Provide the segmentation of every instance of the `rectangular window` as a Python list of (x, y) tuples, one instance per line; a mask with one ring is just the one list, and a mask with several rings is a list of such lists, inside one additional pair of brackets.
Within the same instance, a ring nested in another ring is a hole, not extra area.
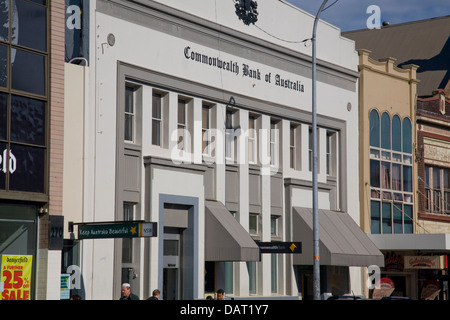
[(255, 164), (257, 161), (257, 134), (256, 123), (256, 119), (254, 116), (250, 116), (249, 119), (248, 141), (248, 155), (249, 163)]
[(178, 149), (186, 151), (187, 135), (187, 103), (186, 101), (182, 99), (178, 99), (177, 129), (178, 131)]
[(233, 160), (234, 160), (234, 145), (235, 147), (234, 138), (234, 115), (233, 111), (227, 109), (226, 114), (225, 134), (226, 154), (226, 159)]
[(135, 96), (134, 98), (135, 89), (130, 86), (126, 86), (125, 91), (125, 117), (124, 136), (124, 140), (130, 142), (134, 142), (135, 130)]
[(278, 223), (279, 217), (277, 216), (271, 216), (271, 236), (275, 237), (278, 236)]
[(380, 234), (381, 228), (380, 221), (381, 223), (380, 208), (380, 203), (381, 202), (372, 200), (371, 203), (371, 233), (374, 234)]
[(277, 279), (278, 275), (277, 268), (277, 254), (271, 254), (271, 292), (273, 293), (277, 293), (278, 291), (278, 283)]
[(249, 233), (253, 235), (257, 235), (259, 232), (258, 223), (259, 225), (259, 215), (257, 214), (250, 214), (249, 217)]
[(337, 133), (332, 131), (327, 131), (326, 144), (326, 169), (327, 175), (332, 176), (336, 176), (337, 146)]
[(152, 144), (157, 146), (161, 146), (162, 142), (162, 95), (158, 93), (153, 93), (152, 102)]
[(210, 126), (211, 118), (211, 109), (209, 106), (203, 105), (202, 110), (202, 153), (206, 155), (211, 155), (211, 137), (210, 133), (211, 125)]
[(278, 156), (278, 146), (279, 136), (278, 123), (275, 121), (271, 121), (270, 136), (270, 162), (272, 166), (278, 166), (279, 161)]
[[(133, 239), (131, 238), (125, 238), (123, 239), (122, 240), (122, 263), (132, 263), (133, 261)], [(126, 221), (133, 221), (134, 219), (134, 212), (135, 204), (131, 203), (124, 202), (123, 207), (123, 213), (124, 217), (123, 220)]]
[(385, 234), (391, 234), (392, 232), (392, 212), (391, 203), (387, 202), (383, 202), (382, 205), (382, 233)]
[(290, 127), (290, 168), (295, 169), (296, 169), (296, 139), (295, 135), (296, 127), (292, 125)]

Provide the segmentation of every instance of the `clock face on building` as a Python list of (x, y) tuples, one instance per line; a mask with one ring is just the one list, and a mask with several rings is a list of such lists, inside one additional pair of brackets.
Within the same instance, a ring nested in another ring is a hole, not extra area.
[(241, 20), (247, 25), (253, 24), (258, 21), (257, 3), (256, 1), (250, 0), (235, 0), (236, 15), (238, 16), (240, 20)]

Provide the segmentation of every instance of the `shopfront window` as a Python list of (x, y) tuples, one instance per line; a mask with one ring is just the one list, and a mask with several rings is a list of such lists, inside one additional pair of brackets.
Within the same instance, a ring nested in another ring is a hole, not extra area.
[(46, 186), (48, 122), (48, 76), (47, 1), (8, 0), (0, 2), (0, 191), (12, 191), (38, 193), (46, 193)]
[(382, 112), (381, 119), (378, 111), (374, 109), (370, 114), (370, 164), (371, 232), (375, 234), (408, 233), (413, 233), (413, 183), (411, 122), (406, 116), (403, 120), (397, 115), (391, 116), (386, 112)]
[[(11, 205), (0, 204), (0, 270), (3, 270), (2, 259), (1, 257), (12, 256), (18, 259), (22, 258), (31, 259), (31, 270), (27, 270), (27, 279), (31, 279), (30, 288), (30, 298), (32, 299), (34, 295), (34, 291), (36, 262), (37, 225), (37, 208), (34, 206), (28, 206), (9, 204)], [(21, 276), (19, 273), (17, 279)], [(5, 282), (5, 279), (0, 280)]]

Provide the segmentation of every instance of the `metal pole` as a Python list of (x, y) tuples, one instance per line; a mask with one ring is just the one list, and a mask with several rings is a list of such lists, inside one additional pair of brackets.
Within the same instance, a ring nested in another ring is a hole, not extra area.
[(320, 268), (319, 237), (318, 200), (318, 168), (317, 145), (317, 122), (316, 115), (317, 111), (316, 100), (316, 30), (320, 15), (328, 0), (324, 0), (315, 18), (314, 22), (312, 40), (312, 122), (313, 144), (313, 170), (312, 174), (313, 184), (313, 254), (313, 294), (314, 300), (320, 300)]

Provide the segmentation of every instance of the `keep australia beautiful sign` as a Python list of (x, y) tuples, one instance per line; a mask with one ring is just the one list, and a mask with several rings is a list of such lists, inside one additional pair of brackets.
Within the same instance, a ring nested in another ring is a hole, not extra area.
[(283, 88), (301, 93), (305, 92), (304, 84), (300, 80), (287, 77), (278, 73), (272, 74), (272, 72), (264, 72), (258, 68), (252, 67), (251, 65), (233, 60), (228, 59), (228, 60), (216, 56), (212, 56), (200, 51), (196, 50), (187, 45), (184, 49), (184, 57), (191, 62), (205, 65), (213, 68), (217, 68), (247, 78), (260, 81), (264, 81), (277, 87)]

